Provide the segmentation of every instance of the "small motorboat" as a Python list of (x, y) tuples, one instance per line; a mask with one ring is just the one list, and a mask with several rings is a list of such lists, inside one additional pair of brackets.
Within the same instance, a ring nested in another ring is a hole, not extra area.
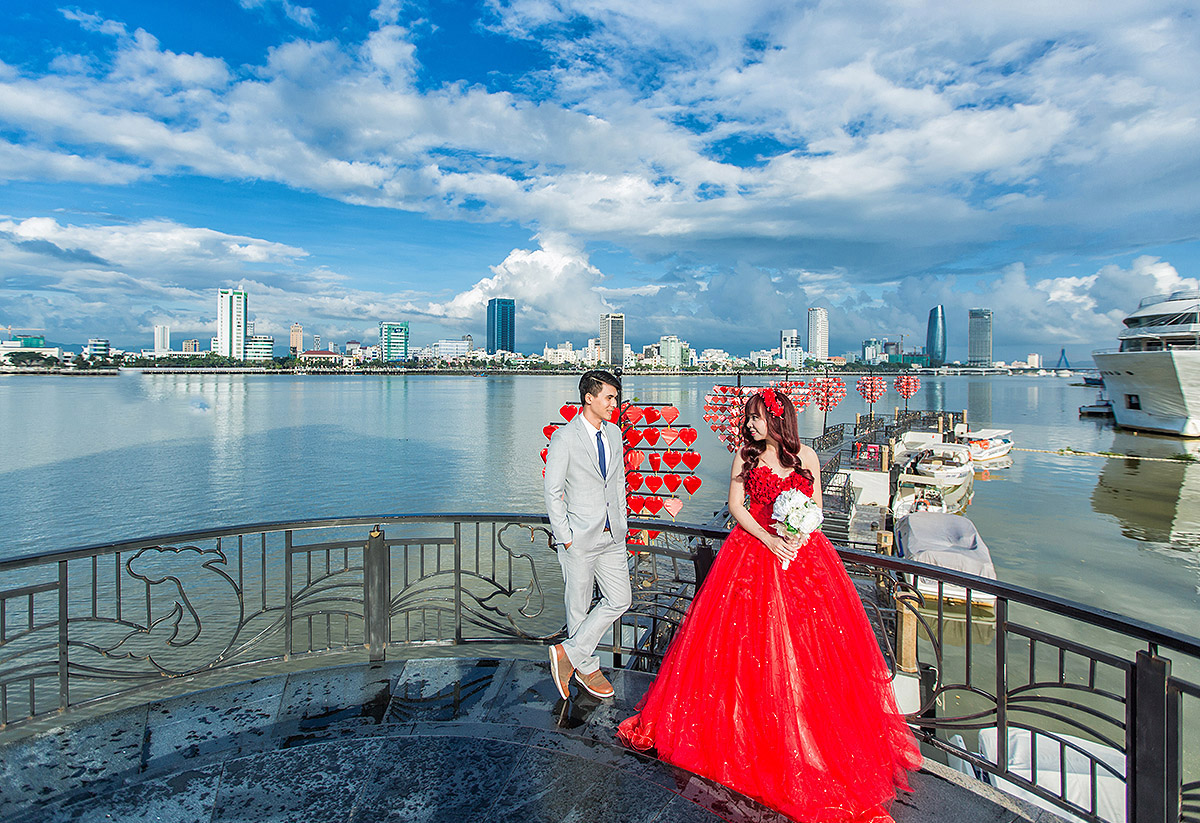
[(1104, 397), (1103, 391), (1099, 393), (1095, 402), (1091, 404), (1087, 404), (1079, 406), (1079, 417), (1114, 417), (1111, 401)]
[(940, 484), (953, 485), (963, 483), (973, 474), (974, 468), (971, 450), (967, 446), (950, 443), (931, 443), (918, 453), (913, 468), (917, 474), (932, 478)]
[(1009, 454), (1013, 446), (1013, 441), (1007, 436), (1012, 434), (1012, 430), (996, 429), (981, 429), (976, 431), (968, 431), (964, 432), (961, 439), (969, 448), (972, 458), (976, 463), (997, 460)]
[[(1007, 771), (1056, 794), (1062, 793), (1066, 800), (1082, 810), (1093, 812), (1096, 818), (1111, 823), (1123, 823), (1126, 819), (1126, 755), (1111, 747), (1064, 733), (1032, 732), (1028, 729), (1009, 727), (1007, 735)], [(1067, 812), (1045, 799), (1004, 779), (978, 769), (967, 761), (951, 754), (946, 758), (952, 768), (981, 780), (1017, 798), (1070, 820), (1086, 819)], [(979, 729), (977, 756), (993, 764), (998, 763), (999, 737), (997, 726)], [(967, 747), (961, 735), (956, 734), (947, 741), (965, 751)]]
[(898, 519), (914, 512), (936, 512), (945, 513), (947, 509), (940, 489), (935, 485), (905, 484), (899, 484), (891, 506), (894, 518)]
[[(992, 580), (996, 580), (996, 572), (987, 547), (975, 526), (969, 519), (960, 515), (928, 512), (914, 512), (897, 520), (894, 529), (898, 554), (914, 561)], [(995, 606), (995, 595), (985, 592), (972, 590), (968, 598), (968, 591), (961, 585), (940, 583), (937, 579), (917, 576), (915, 583), (917, 590), (927, 597), (965, 604), (969, 601), (972, 606), (990, 608)]]

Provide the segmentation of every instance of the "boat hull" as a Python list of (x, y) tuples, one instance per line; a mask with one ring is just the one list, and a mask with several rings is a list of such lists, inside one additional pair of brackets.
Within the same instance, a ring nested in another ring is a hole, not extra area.
[(1119, 427), (1158, 432), (1187, 437), (1200, 437), (1200, 351), (1187, 349), (1174, 350), (1094, 353), (1093, 358), (1104, 379), (1111, 402), (1113, 415)]

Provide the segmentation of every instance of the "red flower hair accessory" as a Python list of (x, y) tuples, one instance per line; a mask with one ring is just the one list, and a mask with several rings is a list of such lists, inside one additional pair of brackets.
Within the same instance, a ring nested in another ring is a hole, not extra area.
[(763, 399), (769, 412), (776, 418), (781, 418), (784, 412), (783, 408), (777, 397), (775, 390), (769, 387), (760, 390), (759, 394)]

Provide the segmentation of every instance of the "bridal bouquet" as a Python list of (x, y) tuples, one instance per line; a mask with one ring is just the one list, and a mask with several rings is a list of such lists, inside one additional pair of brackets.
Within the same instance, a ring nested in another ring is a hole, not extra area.
[[(802, 535), (806, 537), (820, 527), (823, 521), (823, 513), (821, 507), (811, 498), (798, 489), (789, 489), (782, 492), (776, 499), (772, 513), (773, 520), (786, 531), (787, 535)], [(791, 564), (785, 560), (781, 566), (785, 571)], [(776, 532), (785, 537), (784, 533), (776, 528)]]

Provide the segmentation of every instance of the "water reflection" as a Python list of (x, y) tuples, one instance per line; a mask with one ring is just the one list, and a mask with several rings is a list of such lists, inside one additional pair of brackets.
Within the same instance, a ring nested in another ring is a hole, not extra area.
[(1157, 460), (1144, 460), (1137, 457), (1117, 457), (1107, 460), (1092, 495), (1093, 511), (1117, 517), (1125, 536), (1140, 541), (1167, 544), (1173, 549), (1195, 552), (1200, 551), (1200, 460), (1200, 443), (1114, 432), (1111, 451), (1118, 454), (1165, 458)]
[(941, 380), (936, 381), (930, 380), (923, 381), (922, 389), (924, 404), (922, 408), (932, 410), (939, 410), (946, 409), (946, 386), (945, 381)]
[[(981, 423), (991, 423), (993, 419), (992, 412), (992, 381), (987, 379), (970, 379), (967, 386), (968, 404), (968, 422)], [(931, 408), (942, 408), (939, 406)]]

